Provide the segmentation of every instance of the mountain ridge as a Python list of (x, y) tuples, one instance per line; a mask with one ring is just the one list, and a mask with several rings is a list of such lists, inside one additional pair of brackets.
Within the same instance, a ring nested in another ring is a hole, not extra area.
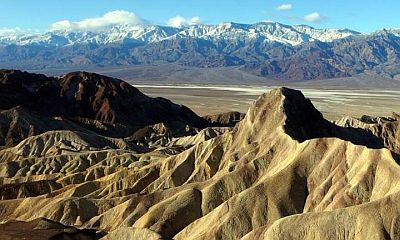
[(0, 37), (0, 68), (19, 68), (45, 72), (54, 69), (64, 69), (68, 71), (84, 68), (88, 70), (135, 66), (144, 66), (170, 64), (207, 69), (230, 67), (236, 67), (241, 71), (254, 76), (284, 82), (292, 82), (349, 77), (368, 72), (395, 80), (400, 78), (400, 31), (383, 29), (369, 34), (363, 34), (349, 30), (327, 29), (316, 29), (305, 25), (293, 26), (270, 22), (253, 24), (224, 23), (217, 25), (197, 25), (180, 28), (157, 26), (115, 26), (101, 32), (69, 31), (57, 31), (18, 38), (6, 35)]
[(93, 31), (77, 30), (52, 30), (44, 33), (40, 33), (7, 35), (0, 36), (0, 44), (8, 45), (13, 44), (19, 45), (40, 44), (48, 46), (63, 46), (71, 44), (76, 44), (89, 43), (101, 45), (129, 40), (147, 43), (157, 42), (173, 38), (191, 37), (196, 38), (213, 38), (230, 36), (235, 38), (240, 34), (242, 39), (246, 39), (253, 37), (257, 34), (264, 36), (266, 40), (275, 41), (291, 45), (297, 45), (304, 42), (316, 40), (323, 41), (329, 41), (361, 33), (347, 29), (318, 29), (305, 25), (296, 25), (292, 26), (283, 24), (276, 22), (261, 22), (253, 24), (246, 24), (231, 22), (226, 22), (215, 25), (206, 25), (202, 24), (183, 27), (174, 27), (158, 25), (116, 25), (100, 30)]
[(17, 70), (0, 70), (0, 111), (0, 120), (3, 129), (0, 133), (1, 138), (0, 142), (10, 145), (23, 138), (47, 131), (57, 129), (80, 130), (85, 129), (115, 137), (128, 137), (137, 130), (145, 126), (160, 123), (178, 122), (202, 129), (210, 124), (185, 106), (176, 104), (165, 98), (150, 98), (128, 83), (122, 80), (88, 72), (72, 72), (59, 77), (47, 77), (43, 75), (30, 73)]

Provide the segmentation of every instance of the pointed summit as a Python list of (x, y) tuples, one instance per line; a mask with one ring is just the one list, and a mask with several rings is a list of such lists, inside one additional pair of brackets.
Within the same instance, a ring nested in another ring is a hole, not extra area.
[(243, 133), (246, 132), (250, 135), (268, 136), (274, 132), (279, 128), (281, 128), (294, 139), (301, 141), (316, 137), (322, 134), (322, 131), (326, 131), (328, 122), (324, 119), (322, 115), (313, 105), (309, 99), (305, 98), (301, 91), (291, 89), (284, 87), (274, 89), (260, 96), (247, 112), (246, 116), (238, 127), (238, 131)]

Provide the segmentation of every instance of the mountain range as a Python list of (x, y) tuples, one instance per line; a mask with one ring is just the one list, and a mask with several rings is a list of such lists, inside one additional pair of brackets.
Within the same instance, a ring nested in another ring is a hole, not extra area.
[(101, 45), (126, 42), (148, 44), (170, 39), (192, 38), (208, 40), (214, 41), (218, 39), (230, 40), (247, 41), (251, 39), (260, 39), (270, 42), (279, 42), (284, 44), (295, 45), (318, 40), (319, 41), (327, 42), (343, 38), (348, 36), (361, 34), (347, 29), (315, 29), (309, 26), (303, 25), (292, 26), (271, 22), (263, 22), (255, 24), (242, 24), (229, 22), (216, 25), (194, 25), (180, 28), (174, 27), (154, 25), (117, 25), (95, 31), (71, 30), (55, 30), (44, 33), (27, 33), (5, 34), (0, 37), (0, 45), (7, 45), (13, 44), (20, 45), (25, 45), (38, 44), (50, 47), (59, 47), (76, 44), (94, 44)]
[(51, 31), (44, 33), (20, 33), (0, 35), (0, 68), (19, 68), (44, 72), (56, 69), (97, 69), (118, 68), (132, 66), (177, 65), (191, 67), (212, 69), (230, 67), (234, 67), (246, 73), (268, 79), (283, 81), (297, 81), (354, 76), (363, 73), (373, 73), (395, 80), (400, 78), (400, 30), (392, 29), (384, 29), (367, 34), (345, 29), (317, 29), (304, 25), (291, 26), (273, 22), (263, 22), (255, 24), (223, 23), (216, 25), (196, 25), (180, 28), (152, 25), (118, 25), (96, 31)]

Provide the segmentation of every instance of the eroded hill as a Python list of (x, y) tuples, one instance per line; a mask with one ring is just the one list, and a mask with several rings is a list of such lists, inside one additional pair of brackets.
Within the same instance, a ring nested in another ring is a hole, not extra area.
[[(399, 225), (400, 169), (398, 165), (399, 158), (400, 126), (398, 116), (383, 118), (344, 119), (336, 123), (325, 120), (322, 115), (301, 92), (286, 88), (280, 88), (264, 94), (251, 106), (243, 119), (233, 127), (205, 127), (194, 126), (189, 122), (152, 122), (136, 131), (128, 137), (106, 136), (71, 120), (74, 129), (55, 128), (21, 136), (23, 140), (0, 151), (0, 179), (1, 187), (0, 218), (2, 222), (15, 221), (32, 221), (40, 219), (92, 231), (91, 237), (99, 237), (106, 233), (104, 239), (371, 239), (400, 238)], [(13, 231), (5, 227), (0, 232)], [(58, 118), (63, 124), (70, 123)]]
[(121, 80), (87, 72), (73, 72), (57, 78), (13, 70), (1, 70), (0, 75), (0, 111), (0, 119), (1, 125), (0, 142), (8, 146), (18, 142), (29, 136), (51, 130), (69, 130), (90, 131), (113, 137), (128, 137), (138, 129), (146, 126), (163, 122), (179, 122), (198, 128), (202, 128), (208, 125), (207, 121), (197, 115), (188, 108), (182, 105), (175, 104), (165, 98), (150, 98), (131, 85)]

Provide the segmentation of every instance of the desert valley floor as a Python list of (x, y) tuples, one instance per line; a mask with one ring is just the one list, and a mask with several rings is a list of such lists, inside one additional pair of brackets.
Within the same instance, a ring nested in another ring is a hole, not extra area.
[[(230, 111), (237, 111), (245, 113), (249, 107), (260, 95), (275, 88), (271, 86), (244, 86), (212, 85), (208, 84), (198, 85), (181, 85), (137, 84), (132, 84), (146, 94), (155, 97), (159, 96), (164, 97), (173, 101), (187, 106), (201, 116), (205, 115), (214, 114)], [(330, 120), (336, 120), (345, 116), (349, 116), (360, 117), (365, 114), (376, 116), (383, 116), (390, 115), (394, 112), (400, 112), (400, 89), (382, 89), (378, 90), (356, 89), (318, 89), (297, 87), (295, 88), (301, 90), (306, 97), (310, 98), (315, 106), (323, 113), (324, 117)]]

